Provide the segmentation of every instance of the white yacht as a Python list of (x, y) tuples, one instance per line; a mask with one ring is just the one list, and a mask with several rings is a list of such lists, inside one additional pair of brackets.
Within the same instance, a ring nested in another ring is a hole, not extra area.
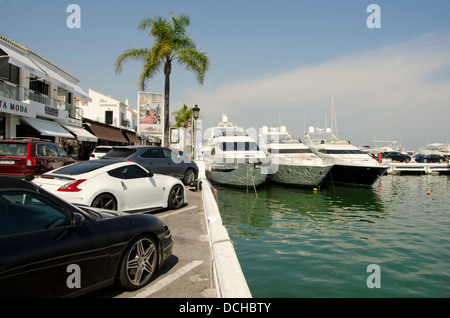
[(205, 173), (207, 178), (214, 183), (236, 187), (255, 187), (261, 185), (266, 181), (268, 168), (270, 165), (270, 159), (259, 148), (255, 139), (248, 135), (242, 128), (235, 126), (229, 122), (225, 113), (222, 113), (222, 122), (211, 129), (211, 136), (205, 144), (203, 152), (205, 163)]
[(336, 185), (360, 187), (371, 187), (375, 181), (386, 172), (389, 166), (380, 163), (369, 155), (356, 147), (346, 140), (338, 139), (328, 127), (328, 129), (316, 128), (310, 127), (305, 135), (306, 140), (306, 144), (312, 151), (323, 159), (327, 164), (334, 164), (327, 176), (326, 181)]
[(285, 126), (277, 127), (270, 127), (264, 126), (259, 137), (259, 146), (271, 158), (271, 165), (269, 168), (269, 180), (273, 182), (282, 184), (306, 187), (317, 187), (321, 185), (333, 164), (325, 164), (322, 159), (313, 153), (310, 148), (305, 145), (298, 139), (294, 139), (287, 130)]

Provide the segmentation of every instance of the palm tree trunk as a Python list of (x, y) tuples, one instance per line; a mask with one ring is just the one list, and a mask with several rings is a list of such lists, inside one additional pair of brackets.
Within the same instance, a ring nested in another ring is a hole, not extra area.
[(170, 115), (169, 108), (170, 87), (170, 73), (165, 75), (165, 82), (164, 95), (165, 93), (164, 102), (164, 128), (163, 145), (166, 147), (170, 146), (169, 145), (169, 128), (170, 130), (169, 123), (169, 113)]

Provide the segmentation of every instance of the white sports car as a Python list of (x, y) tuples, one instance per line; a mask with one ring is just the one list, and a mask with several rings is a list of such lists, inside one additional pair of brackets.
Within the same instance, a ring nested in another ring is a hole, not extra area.
[(37, 175), (32, 182), (68, 201), (75, 204), (80, 204), (99, 208), (115, 210), (123, 212), (145, 212), (151, 210), (163, 208), (176, 209), (184, 205), (185, 197), (185, 188), (182, 182), (174, 177), (152, 173), (136, 163), (126, 161), (100, 160), (89, 160), (80, 162), (53, 170), (42, 175)]

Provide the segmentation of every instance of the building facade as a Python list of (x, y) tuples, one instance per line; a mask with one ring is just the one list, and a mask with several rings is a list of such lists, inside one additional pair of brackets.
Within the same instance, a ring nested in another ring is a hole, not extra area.
[(107, 95), (103, 94), (92, 89), (89, 89), (89, 94), (90, 102), (81, 98), (77, 98), (77, 107), (81, 108), (83, 113), (83, 122), (85, 127), (91, 132), (99, 138), (99, 144), (106, 145), (145, 144), (158, 144), (155, 140), (151, 139), (144, 135), (138, 133), (138, 115), (136, 110), (130, 108), (128, 99), (124, 102)]
[(110, 96), (98, 92), (89, 88), (89, 94), (90, 102), (81, 98), (77, 98), (77, 107), (81, 108), (83, 113), (83, 123), (86, 129), (87, 129), (99, 138), (99, 144), (104, 145), (119, 145), (140, 144), (140, 140), (136, 134), (137, 126), (137, 113), (131, 109), (128, 104), (128, 100), (124, 103)]
[(17, 137), (35, 137), (49, 139), (60, 144), (67, 149), (68, 145), (88, 140), (96, 143), (97, 138), (84, 129), (82, 125), (83, 110), (75, 105), (75, 98), (81, 98), (90, 101), (90, 97), (78, 86), (79, 80), (73, 76), (26, 47), (0, 34), (0, 140)]

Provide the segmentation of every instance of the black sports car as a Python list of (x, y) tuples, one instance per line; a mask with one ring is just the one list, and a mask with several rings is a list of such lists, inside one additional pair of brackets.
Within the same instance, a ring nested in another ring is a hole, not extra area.
[(10, 177), (0, 177), (0, 297), (73, 297), (117, 282), (126, 290), (136, 290), (149, 283), (154, 273), (172, 253), (173, 240), (170, 230), (161, 220), (154, 216), (146, 214), (130, 214), (111, 212), (101, 213), (88, 207), (77, 207), (59, 198), (30, 182)]

